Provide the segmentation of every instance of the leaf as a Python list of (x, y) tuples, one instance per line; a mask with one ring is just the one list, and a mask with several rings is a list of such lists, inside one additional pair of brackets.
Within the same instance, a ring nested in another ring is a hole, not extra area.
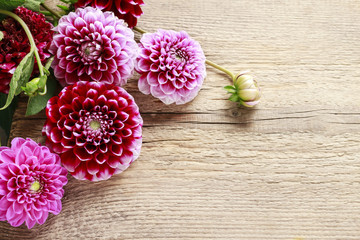
[(0, 31), (0, 41), (3, 39), (4, 35), (2, 31)]
[(44, 67), (45, 69), (49, 70), (51, 66), (52, 61), (53, 63), (54, 57), (55, 56), (53, 56), (49, 58)]
[[(16, 96), (13, 102), (12, 100), (12, 102), (8, 108), (0, 111), (0, 128), (2, 128), (7, 136), (8, 137), (10, 133), (13, 115), (15, 111), (17, 103), (17, 99)], [(0, 93), (0, 104), (3, 105), (5, 104), (7, 97), (7, 95), (3, 93)], [(3, 143), (3, 145), (6, 145), (7, 139)]]
[(46, 16), (52, 16), (52, 14), (48, 11), (40, 11), (40, 13), (44, 14)]
[(33, 11), (39, 12), (40, 10), (40, 4), (45, 2), (43, 1), (45, 0), (25, 0), (25, 3), (22, 5), (28, 9), (32, 10)]
[(229, 97), (228, 101), (229, 100), (233, 102), (238, 102), (239, 100), (239, 96), (238, 98), (237, 94), (233, 94)]
[(65, 12), (69, 11), (69, 8), (66, 6), (61, 5), (57, 5), (57, 7), (65, 11)]
[(4, 10), (11, 11), (17, 7), (23, 4), (24, 4), (25, 0), (0, 0), (0, 9)]
[(10, 83), (10, 88), (7, 99), (5, 104), (0, 110), (2, 110), (8, 107), (12, 101), (15, 95), (18, 95), (22, 90), (21, 86), (23, 86), (29, 79), (33, 70), (34, 62), (34, 52), (32, 51), (25, 56), (15, 70)]
[(28, 103), (26, 112), (26, 116), (28, 116), (33, 115), (38, 113), (45, 108), (48, 101), (54, 94), (56, 89), (57, 84), (56, 80), (52, 77), (50, 76), (48, 79), (46, 84), (47, 88), (47, 93), (44, 95), (37, 95), (33, 97), (30, 97)]
[[(22, 86), (26, 84), (30, 78), (33, 70), (34, 64), (34, 54), (33, 52), (29, 52), (20, 63), (16, 69), (13, 76), (11, 81), (13, 82), (14, 75), (16, 78), (14, 79), (18, 81), (17, 82), (15, 94), (16, 95), (20, 94), (22, 90), (21, 87)], [(11, 87), (11, 82), (10, 84), (10, 89)]]
[(230, 86), (225, 86), (224, 89), (228, 91), (230, 93), (236, 93), (236, 90), (234, 86), (232, 86), (228, 85)]

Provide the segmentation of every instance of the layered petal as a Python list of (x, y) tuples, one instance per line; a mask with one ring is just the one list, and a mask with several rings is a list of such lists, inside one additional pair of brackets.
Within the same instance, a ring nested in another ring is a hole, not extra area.
[(157, 32), (144, 34), (140, 42), (140, 53), (135, 66), (136, 71), (141, 74), (138, 84), (139, 90), (145, 94), (150, 94), (159, 99), (166, 104), (184, 104), (194, 99), (198, 93), (202, 85), (206, 75), (205, 56), (199, 43), (194, 40), (184, 31), (179, 32), (164, 30), (158, 30)]
[(80, 80), (101, 82), (122, 86), (133, 75), (135, 62), (138, 55), (138, 47), (134, 39), (134, 35), (133, 31), (124, 25), (124, 21), (119, 19), (111, 12), (102, 12), (101, 9), (108, 9), (109, 1), (96, 1), (96, 2), (100, 9), (97, 9), (92, 7), (80, 8), (68, 15), (64, 16), (59, 20), (59, 24), (56, 28), (57, 32), (51, 45), (50, 49), (55, 58), (52, 64), (54, 73), (61, 85), (64, 86), (74, 84)]
[(145, 3), (141, 0), (85, 0), (80, 0), (74, 5), (76, 9), (82, 7), (91, 6), (97, 8), (104, 11), (113, 11), (118, 18), (123, 19), (127, 23), (130, 28), (132, 28), (137, 25), (137, 20), (143, 13), (141, 7)]
[(63, 187), (67, 182), (67, 170), (60, 165), (59, 156), (53, 153), (46, 147), (38, 144), (31, 139), (13, 138), (11, 149), (3, 146), (0, 150), (0, 157), (5, 158), (0, 165), (0, 221), (7, 221), (13, 226), (17, 227), (25, 223), (28, 228), (32, 228), (36, 223), (42, 224), (46, 221), (49, 212), (57, 215), (61, 209), (61, 199), (64, 192)]
[[(43, 131), (46, 138), (47, 145), (60, 154), (61, 161), (65, 168), (76, 178), (81, 180), (86, 179), (92, 181), (106, 180), (112, 175), (120, 172), (125, 169), (139, 156), (142, 140), (142, 129), (143, 121), (139, 113), (139, 109), (132, 96), (120, 87), (99, 82), (81, 82), (65, 87), (59, 95), (49, 100), (46, 111), (47, 117)], [(58, 141), (61, 141), (62, 149), (57, 148)], [(61, 111), (64, 107), (67, 111)], [(59, 112), (59, 114), (52, 114), (55, 112)], [(65, 107), (68, 105), (73, 107)]]

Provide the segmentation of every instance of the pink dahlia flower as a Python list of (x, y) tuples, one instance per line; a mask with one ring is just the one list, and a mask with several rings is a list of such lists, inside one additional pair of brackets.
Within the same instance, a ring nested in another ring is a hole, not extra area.
[(63, 187), (67, 182), (67, 170), (60, 165), (60, 160), (59, 156), (53, 153), (46, 147), (38, 144), (31, 139), (13, 138), (11, 148), (7, 147), (0, 147), (0, 221), (8, 221), (11, 225), (16, 227), (25, 222), (29, 229), (33, 227), (36, 223), (43, 224), (47, 218), (49, 212), (56, 215), (60, 213), (61, 209), (61, 199), (64, 193)]
[(137, 20), (143, 13), (140, 7), (144, 4), (143, 0), (78, 0), (78, 2), (74, 5), (76, 9), (77, 8), (81, 7), (90, 6), (97, 8), (104, 11), (110, 11), (114, 12), (116, 16), (128, 23), (128, 27), (132, 28), (137, 25)]
[(86, 179), (93, 181), (105, 180), (109, 178), (114, 174), (122, 172), (139, 156), (142, 142), (142, 129), (143, 121), (139, 113), (139, 109), (131, 95), (126, 92), (123, 88), (98, 82), (86, 82), (80, 81), (73, 85), (68, 86), (63, 89), (59, 95), (54, 97), (49, 100), (46, 108), (47, 119), (42, 133), (47, 137), (46, 142), (48, 146), (52, 148), (54, 152), (60, 154), (62, 164), (74, 177), (81, 180)]
[[(0, 29), (3, 33), (4, 37), (0, 42), (0, 92), (8, 93), (9, 89), (9, 84), (16, 68), (21, 61), (30, 50), (30, 44), (27, 35), (19, 23), (12, 18), (8, 17), (0, 22)], [(50, 56), (49, 49), (52, 38), (52, 33), (51, 29), (53, 25), (47, 22), (43, 14), (36, 13), (23, 7), (18, 7), (13, 11), (17, 15), (26, 23), (29, 28), (37, 46), (42, 64), (44, 65)], [(35, 63), (34, 68), (33, 75), (38, 74), (38, 67)]]
[(199, 43), (194, 40), (184, 31), (176, 32), (169, 30), (158, 30), (158, 32), (144, 34), (140, 41), (140, 53), (137, 60), (136, 69), (141, 75), (138, 84), (140, 91), (145, 94), (151, 94), (166, 104), (184, 104), (194, 99), (198, 93), (202, 85), (206, 75), (205, 56)]
[(114, 16), (113, 12), (103, 12), (90, 6), (83, 9), (81, 8), (60, 18), (58, 26), (53, 29), (58, 32), (55, 36), (50, 48), (51, 53), (55, 56), (52, 66), (55, 76), (63, 86), (73, 84), (80, 80), (89, 81), (99, 81), (110, 84), (123, 85), (132, 76), (136, 59), (138, 55), (138, 47), (134, 39), (134, 35), (133, 31), (125, 26), (123, 21)]

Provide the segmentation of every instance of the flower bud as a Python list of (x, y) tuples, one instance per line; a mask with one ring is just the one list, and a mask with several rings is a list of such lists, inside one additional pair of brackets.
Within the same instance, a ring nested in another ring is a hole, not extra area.
[(228, 92), (232, 94), (229, 99), (230, 101), (237, 102), (241, 105), (245, 106), (246, 107), (252, 107), (259, 103), (259, 102), (261, 95), (260, 89), (256, 81), (257, 80), (254, 80), (253, 76), (246, 74), (246, 72), (244, 72), (239, 74), (233, 79), (234, 85), (235, 86), (228, 86), (224, 88), (228, 91)]
[(38, 88), (38, 84), (40, 80), (40, 78), (35, 78), (30, 81), (26, 83), (25, 88), (23, 88), (24, 91), (26, 95), (31, 96), (35, 96), (37, 94)]
[(261, 95), (260, 89), (256, 81), (251, 75), (243, 74), (245, 75), (239, 75), (236, 79), (234, 84), (237, 91), (237, 94), (240, 99), (239, 103), (247, 107), (252, 107), (256, 105), (259, 102)]

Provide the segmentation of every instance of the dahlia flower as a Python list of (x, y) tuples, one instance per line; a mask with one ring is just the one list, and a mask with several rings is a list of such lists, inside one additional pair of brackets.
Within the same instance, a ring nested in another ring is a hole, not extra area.
[[(0, 42), (0, 92), (8, 93), (9, 89), (9, 83), (16, 68), (21, 61), (30, 50), (30, 44), (25, 32), (19, 23), (12, 18), (6, 18), (0, 22), (0, 29), (3, 33), (4, 37)], [(37, 46), (42, 64), (44, 65), (50, 56), (49, 49), (52, 38), (52, 33), (51, 29), (53, 25), (46, 21), (44, 15), (34, 12), (23, 7), (17, 7), (14, 12), (17, 15), (26, 23), (30, 30)], [(33, 74), (34, 75), (38, 73), (38, 69), (37, 64), (35, 64)]]
[(76, 178), (81, 180), (86, 179), (93, 181), (105, 180), (109, 178), (114, 174), (122, 172), (139, 156), (142, 142), (142, 129), (143, 121), (140, 115), (139, 110), (132, 96), (126, 92), (123, 88), (98, 82), (90, 82), (80, 81), (75, 84), (65, 87), (58, 96), (51, 98), (48, 102), (46, 109), (47, 119), (42, 133), (47, 136), (46, 143), (52, 150), (60, 155), (63, 166)]
[(60, 160), (59, 156), (53, 153), (46, 147), (38, 144), (31, 139), (13, 138), (11, 147), (0, 147), (0, 221), (8, 221), (11, 225), (16, 227), (25, 222), (29, 229), (33, 227), (36, 223), (43, 224), (47, 218), (49, 212), (56, 215), (60, 213), (61, 209), (61, 199), (64, 193), (63, 187), (67, 182), (67, 170), (60, 165)]
[(144, 4), (143, 0), (79, 0), (74, 6), (76, 8), (90, 6), (97, 8), (104, 11), (110, 11), (114, 12), (117, 17), (124, 20), (131, 29), (137, 24), (137, 20), (143, 13), (140, 7)]
[(55, 36), (50, 48), (50, 52), (55, 56), (52, 66), (55, 76), (63, 86), (73, 84), (80, 80), (89, 81), (101, 81), (108, 84), (123, 85), (132, 76), (137, 55), (138, 55), (138, 48), (132, 30), (123, 25), (123, 21), (114, 16), (113, 12), (101, 12), (100, 10), (90, 7), (83, 8), (85, 9), (80, 8), (59, 19), (59, 25), (53, 29), (58, 32)]
[(151, 94), (166, 104), (184, 104), (194, 99), (198, 93), (202, 85), (206, 75), (205, 58), (204, 54), (199, 43), (194, 40), (184, 31), (178, 32), (167, 30), (159, 30), (154, 33), (145, 33), (140, 41), (140, 53), (135, 68), (141, 75), (138, 82), (138, 86), (141, 92), (145, 94)]

